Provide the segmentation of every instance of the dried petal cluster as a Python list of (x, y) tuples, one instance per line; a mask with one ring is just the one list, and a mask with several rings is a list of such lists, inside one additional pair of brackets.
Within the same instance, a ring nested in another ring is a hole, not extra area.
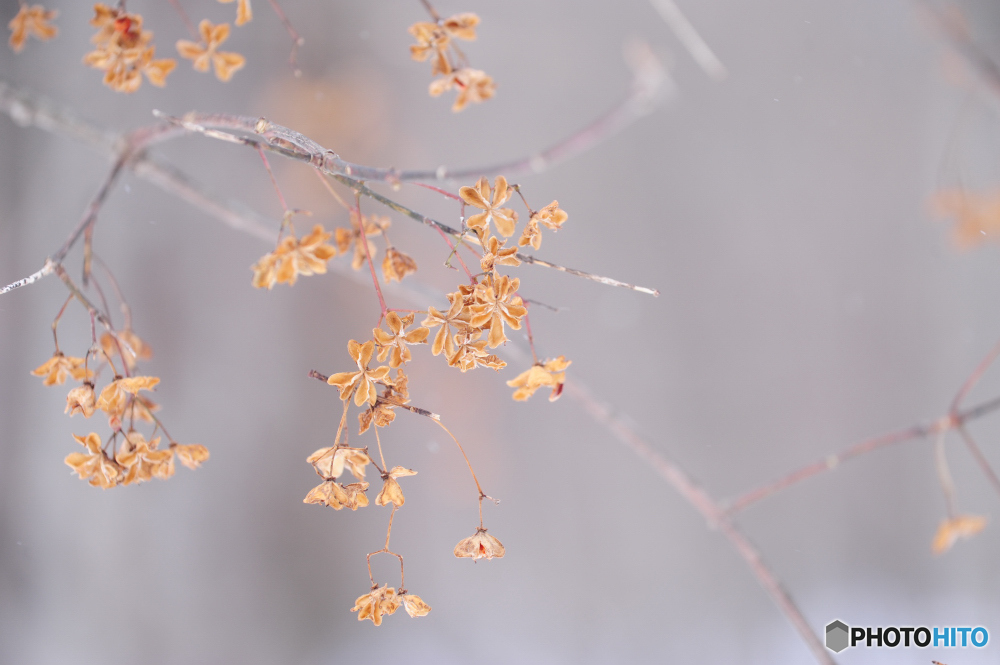
[(60, 385), (64, 384), (68, 376), (72, 376), (77, 382), (93, 377), (93, 372), (85, 368), (85, 359), (76, 357), (67, 357), (61, 352), (56, 352), (52, 357), (32, 372), (33, 375), (44, 377), (43, 382), (44, 386)]
[(540, 249), (542, 238), (539, 223), (556, 232), (568, 218), (568, 214), (558, 206), (558, 201), (554, 201), (541, 209), (530, 213), (529, 219), (518, 241), (519, 246), (531, 246), (536, 250)]
[(303, 501), (305, 503), (329, 506), (337, 510), (347, 507), (352, 510), (367, 506), (369, 502), (366, 492), (369, 486), (367, 482), (352, 483), (344, 485), (331, 480), (326, 481), (315, 487), (309, 492)]
[(341, 399), (347, 401), (353, 394), (356, 407), (366, 403), (374, 405), (377, 397), (376, 382), (386, 382), (391, 368), (384, 366), (378, 367), (373, 370), (368, 368), (375, 349), (375, 342), (370, 340), (362, 344), (354, 340), (350, 340), (348, 346), (348, 352), (355, 361), (359, 370), (355, 372), (342, 372), (329, 376), (327, 383), (339, 387)]
[(175, 456), (183, 464), (193, 469), (209, 458), (208, 449), (198, 444), (181, 444), (171, 443), (167, 449), (159, 449), (160, 437), (148, 440), (139, 432), (132, 430), (127, 433), (113, 455), (108, 453), (98, 434), (92, 432), (85, 437), (74, 435), (77, 442), (84, 446), (87, 452), (69, 453), (64, 462), (82, 479), (87, 480), (92, 486), (104, 488), (141, 483), (155, 478), (166, 479), (175, 474)]
[[(335, 231), (335, 242), (339, 253), (344, 254), (353, 250), (351, 267), (355, 270), (359, 270), (366, 264), (369, 254), (373, 260), (378, 250), (372, 241), (367, 239), (377, 236), (384, 236), (391, 223), (390, 218), (371, 215), (358, 215), (352, 212), (351, 219), (352, 224), (351, 228), (338, 227)], [(360, 227), (364, 228), (365, 239), (363, 243), (359, 241), (361, 234)], [(385, 266), (383, 261), (383, 271), (385, 271)]]
[(155, 59), (155, 48), (152, 44), (152, 32), (142, 29), (142, 17), (137, 14), (131, 14), (120, 8), (113, 8), (97, 2), (94, 6), (95, 16), (89, 23), (99, 31), (90, 39), (96, 48), (84, 57), (84, 63), (105, 72), (103, 83), (118, 92), (134, 92), (141, 86), (143, 74), (154, 85), (161, 87), (165, 85), (167, 76), (177, 64), (173, 59)]
[[(462, 203), (475, 211), (466, 221), (467, 231), (455, 235), (461, 252), (480, 246), (479, 266), (483, 271), (474, 275), (462, 259), (469, 280), (447, 295), (447, 309), (428, 308), (419, 326), (417, 312), (388, 309), (380, 292), (382, 317), (370, 340), (349, 340), (348, 353), (356, 367), (325, 377), (317, 372), (312, 373), (338, 389), (345, 407), (333, 446), (319, 449), (307, 458), (323, 481), (307, 493), (304, 503), (356, 510), (369, 504), (364, 468), (371, 463), (379, 472), (383, 485), (374, 500), (376, 506), (392, 507), (385, 547), (368, 555), (387, 554), (399, 558), (402, 586), (402, 556), (388, 549), (394, 515), (407, 502), (399, 478), (417, 474), (411, 468), (386, 465), (379, 429), (394, 423), (399, 408), (439, 420), (430, 412), (410, 405), (409, 379), (403, 368), (413, 359), (412, 346), (431, 342), (431, 355), (444, 357), (450, 366), (466, 371), (482, 366), (498, 370), (507, 364), (491, 351), (508, 341), (507, 330), (521, 330), (529, 311), (519, 293), (521, 280), (501, 272), (521, 265), (523, 259), (515, 246), (507, 247), (507, 239), (517, 237), (518, 214), (507, 205), (516, 192), (530, 213), (523, 237), (534, 247), (540, 244), (540, 226), (557, 230), (567, 219), (556, 201), (537, 211), (531, 210), (518, 187), (499, 175), (492, 184), (485, 177), (459, 191)], [(374, 266), (375, 247), (371, 238), (382, 235), (387, 245), (382, 277), (388, 282), (408, 272), (408, 257), (398, 255), (386, 236), (389, 219), (362, 215), (358, 207), (351, 208), (351, 227), (335, 229), (335, 243), (339, 253), (353, 253), (353, 267)], [(361, 620), (370, 619), (376, 625), (403, 605), (415, 617), (431, 609), (419, 599), (372, 581), (372, 591), (356, 599), (354, 609)], [(514, 399), (523, 401), (543, 386), (552, 388), (551, 401), (560, 395), (570, 361), (563, 356), (536, 364), (507, 384), (516, 389)], [(503, 544), (486, 530), (481, 520), (475, 534), (459, 542), (453, 550), (456, 557), (479, 559), (503, 558), (505, 551)], [(379, 456), (369, 457), (368, 448), (350, 448), (342, 437), (351, 402), (359, 408), (359, 436), (374, 427)], [(337, 480), (349, 468), (358, 482), (345, 485)], [(473, 471), (482, 513), (482, 501), (486, 498)], [(424, 26), (436, 40), (445, 32), (437, 33)], [(426, 47), (430, 49), (434, 40), (428, 37)]]
[(327, 270), (327, 262), (336, 255), (337, 249), (326, 241), (332, 237), (333, 233), (325, 231), (322, 225), (316, 224), (310, 233), (300, 239), (291, 234), (280, 240), (275, 250), (263, 256), (251, 269), (253, 273), (252, 283), (254, 287), (271, 289), (277, 283), (286, 283), (293, 286), (299, 275), (325, 274)]
[(425, 327), (418, 327), (408, 332), (404, 329), (413, 323), (414, 317), (413, 312), (402, 317), (395, 312), (388, 312), (385, 321), (389, 328), (389, 331), (378, 328), (373, 329), (373, 338), (379, 349), (377, 359), (383, 363), (389, 357), (389, 367), (398, 368), (404, 363), (410, 361), (412, 356), (409, 345), (426, 343), (430, 330)]
[(411, 46), (411, 57), (418, 62), (431, 61), (431, 75), (438, 77), (429, 85), (430, 96), (438, 96), (447, 90), (456, 89), (458, 93), (451, 109), (455, 112), (461, 111), (469, 102), (478, 103), (492, 97), (495, 91), (493, 79), (482, 71), (468, 67), (465, 55), (454, 43), (454, 39), (471, 41), (476, 38), (475, 28), (479, 23), (479, 17), (472, 13), (464, 13), (434, 22), (418, 22), (409, 27), (409, 31), (417, 43)]
[(466, 225), (477, 232), (482, 237), (486, 235), (489, 222), (493, 222), (498, 232), (506, 238), (513, 235), (518, 218), (517, 214), (513, 209), (500, 207), (509, 200), (513, 192), (508, 186), (507, 180), (502, 176), (497, 176), (491, 188), (487, 178), (483, 177), (472, 187), (465, 186), (461, 188), (459, 194), (465, 203), (483, 211), (469, 217), (466, 221)]
[(376, 586), (370, 592), (358, 597), (351, 612), (358, 612), (358, 621), (371, 620), (376, 627), (381, 625), (383, 616), (392, 615), (401, 605), (411, 617), (425, 616), (432, 609), (418, 596), (407, 594), (401, 589), (398, 595), (395, 589), (386, 585), (381, 587)]
[(461, 558), (470, 558), (477, 560), (481, 558), (490, 559), (503, 557), (505, 553), (505, 548), (499, 540), (488, 533), (485, 528), (479, 527), (475, 535), (461, 540), (454, 549), (454, 556)]
[[(63, 385), (68, 377), (82, 383), (68, 390), (65, 413), (90, 418), (99, 410), (106, 414), (112, 433), (105, 443), (96, 432), (74, 437), (87, 451), (70, 453), (64, 461), (82, 479), (97, 487), (106, 488), (143, 482), (155, 477), (165, 479), (174, 475), (175, 460), (194, 470), (209, 458), (208, 448), (199, 444), (182, 444), (172, 441), (164, 449), (159, 447), (161, 437), (155, 435), (163, 426), (153, 413), (160, 408), (139, 391), (152, 391), (161, 381), (158, 377), (133, 374), (128, 376), (116, 375), (98, 391), (94, 380), (105, 366), (135, 368), (137, 360), (151, 357), (151, 350), (130, 328), (118, 331), (109, 330), (88, 352), (84, 358), (66, 356), (60, 350), (31, 373), (42, 378), (45, 385)], [(135, 428), (136, 422), (156, 423), (149, 439)], [(90, 369), (87, 361), (93, 356), (98, 371)]]
[(416, 475), (417, 472), (397, 465), (383, 475), (384, 484), (382, 489), (376, 497), (376, 504), (382, 506), (391, 503), (397, 507), (401, 507), (405, 504), (405, 499), (400, 486), (396, 480), (401, 477)]
[(58, 33), (58, 29), (49, 23), (59, 15), (57, 10), (46, 10), (42, 5), (38, 4), (29, 7), (26, 3), (21, 3), (18, 14), (7, 24), (11, 32), (9, 39), (9, 45), (16, 52), (22, 51), (28, 37), (32, 36), (39, 40), (44, 41), (54, 38)]
[[(202, 40), (197, 43), (187, 40), (177, 40), (176, 47), (181, 57), (192, 60), (194, 70), (201, 72), (207, 72), (210, 67), (214, 67), (216, 77), (221, 81), (225, 82), (230, 80), (233, 74), (245, 65), (245, 58), (240, 53), (219, 51), (219, 46), (229, 38), (230, 26), (226, 23), (215, 25), (206, 19), (201, 21), (198, 28)], [(241, 6), (246, 3), (246, 9), (249, 13), (249, 4), (241, 0)], [(240, 25), (238, 17), (236, 24)]]
[(544, 363), (537, 363), (527, 370), (511, 380), (507, 381), (507, 385), (516, 388), (512, 399), (519, 401), (524, 401), (528, 399), (540, 388), (546, 386), (552, 386), (552, 391), (549, 397), (549, 401), (554, 401), (560, 397), (565, 379), (565, 369), (572, 363), (561, 356), (555, 359), (548, 360)]
[(959, 515), (943, 521), (935, 534), (932, 544), (932, 550), (934, 554), (941, 554), (947, 551), (960, 539), (970, 538), (980, 532), (985, 528), (987, 521), (986, 517), (970, 515)]

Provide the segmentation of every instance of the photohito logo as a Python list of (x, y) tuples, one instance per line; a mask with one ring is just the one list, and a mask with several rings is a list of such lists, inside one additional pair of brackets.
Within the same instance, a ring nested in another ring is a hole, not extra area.
[(987, 629), (983, 627), (851, 627), (838, 619), (826, 625), (826, 647), (832, 651), (839, 653), (850, 646), (879, 647), (947, 647), (974, 647), (981, 648), (987, 645), (989, 637)]

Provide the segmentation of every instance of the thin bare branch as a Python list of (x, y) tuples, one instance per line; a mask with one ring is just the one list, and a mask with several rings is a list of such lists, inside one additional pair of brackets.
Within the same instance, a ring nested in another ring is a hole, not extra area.
[(1000, 494), (1000, 479), (971, 435), (964, 426), (959, 426), (958, 430), (964, 442), (978, 464), (995, 490)]
[(531, 256), (518, 253), (516, 256), (524, 263), (545, 267), (553, 269), (607, 285), (625, 288), (657, 297), (660, 295), (659, 290), (635, 285), (611, 278), (597, 275), (551, 263)]
[(45, 264), (41, 269), (26, 277), (18, 280), (0, 289), (0, 296), (16, 289), (33, 283), (53, 273), (55, 264), (51, 260), (47, 260)]
[(984, 374), (1000, 355), (1000, 342), (998, 342), (988, 353), (965, 381), (953, 399), (950, 408), (950, 413), (956, 413), (962, 402), (967, 395), (978, 382)]
[(594, 421), (602, 425), (614, 435), (616, 439), (634, 452), (704, 517), (710, 528), (717, 528), (727, 539), (747, 564), (761, 585), (784, 616), (794, 627), (820, 664), (830, 665), (834, 662), (793, 600), (764, 561), (756, 548), (721, 509), (715, 501), (678, 465), (661, 454), (612, 412), (610, 408), (595, 399), (585, 387), (575, 382), (566, 382), (565, 392), (580, 402)]
[(673, 0), (651, 0), (652, 4), (674, 33), (677, 38), (707, 75), (716, 80), (724, 80), (728, 75), (727, 69), (710, 48)]

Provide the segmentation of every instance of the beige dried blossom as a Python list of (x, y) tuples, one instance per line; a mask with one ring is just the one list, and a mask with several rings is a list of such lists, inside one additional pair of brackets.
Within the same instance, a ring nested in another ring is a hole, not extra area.
[(382, 271), (386, 282), (401, 281), (404, 277), (417, 271), (417, 264), (410, 256), (400, 251), (393, 247), (388, 247), (382, 262)]
[(395, 417), (394, 407), (408, 403), (409, 399), (407, 386), (408, 378), (399, 367), (396, 377), (392, 380), (392, 384), (386, 386), (381, 396), (377, 398), (376, 404), (359, 413), (359, 434), (366, 432), (373, 423), (377, 427), (386, 427), (394, 421)]
[(472, 558), (476, 560), (483, 558), (489, 559), (496, 558), (504, 557), (505, 549), (499, 540), (493, 536), (488, 534), (485, 528), (479, 527), (476, 534), (459, 542), (454, 549), (454, 556), (461, 558)]
[(518, 242), (519, 246), (531, 245), (537, 251), (540, 247), (542, 238), (539, 226), (539, 222), (554, 231), (558, 230), (568, 218), (567, 213), (558, 207), (558, 201), (554, 201), (540, 210), (532, 213), (526, 226)]
[(386, 586), (380, 587), (375, 587), (368, 593), (358, 597), (354, 606), (351, 611), (358, 612), (358, 621), (370, 619), (376, 627), (381, 625), (383, 616), (392, 614), (401, 606), (401, 600), (397, 595), (395, 589)]
[(122, 478), (122, 470), (115, 461), (109, 458), (102, 448), (100, 437), (95, 433), (91, 433), (84, 437), (73, 435), (75, 440), (87, 449), (89, 453), (72, 453), (65, 458), (65, 463), (78, 474), (81, 479), (88, 480), (90, 485), (104, 489), (116, 486)]
[(500, 234), (506, 238), (513, 235), (517, 219), (517, 213), (511, 208), (500, 207), (508, 201), (512, 193), (505, 178), (497, 175), (492, 189), (484, 176), (472, 187), (462, 186), (459, 193), (465, 203), (484, 211), (469, 217), (466, 221), (466, 225), (477, 232), (482, 238), (487, 232), (488, 223), (492, 220)]
[(518, 266), (522, 263), (517, 257), (517, 247), (504, 248), (504, 243), (499, 240), (496, 236), (491, 236), (483, 243), (484, 253), (480, 262), (483, 273), (495, 273), (497, 265), (502, 265), (514, 267)]
[(365, 480), (365, 468), (371, 461), (366, 452), (362, 449), (351, 448), (339, 446), (322, 448), (316, 451), (307, 458), (307, 463), (313, 465), (319, 475), (326, 479), (336, 479), (344, 472), (345, 468), (349, 469), (354, 477), (359, 480)]
[(429, 328), (441, 326), (436, 335), (431, 348), (432, 354), (436, 356), (444, 351), (448, 359), (455, 354), (455, 346), (451, 329), (453, 325), (457, 329), (466, 327), (471, 316), (471, 312), (466, 306), (462, 292), (455, 292), (447, 295), (451, 306), (444, 314), (433, 307), (428, 307), (428, 316), (422, 321), (422, 326)]
[(141, 390), (152, 390), (160, 381), (159, 377), (145, 376), (136, 376), (126, 378), (116, 377), (114, 381), (103, 388), (97, 400), (96, 407), (113, 416), (121, 417), (124, 413), (129, 394), (135, 396)]
[(298, 239), (293, 235), (287, 236), (281, 240), (275, 250), (262, 257), (251, 269), (254, 273), (252, 283), (254, 287), (271, 289), (275, 283), (286, 283), (293, 286), (299, 275), (308, 276), (315, 274), (325, 274), (327, 270), (327, 262), (337, 254), (336, 248), (327, 242), (332, 236), (333, 232), (327, 232), (322, 225), (316, 223), (310, 233)]
[(173, 451), (169, 449), (165, 450), (156, 449), (161, 439), (157, 436), (148, 442), (141, 433), (133, 430), (126, 435), (125, 440), (116, 453), (115, 460), (126, 472), (121, 484), (126, 485), (147, 481), (154, 477), (165, 479), (171, 477), (174, 473)]
[(448, 358), (449, 366), (460, 368), (463, 373), (479, 366), (485, 366), (498, 371), (507, 365), (497, 356), (486, 351), (487, 341), (480, 339), (482, 332), (469, 328), (454, 335), (455, 354)]
[(476, 36), (475, 29), (479, 22), (479, 17), (472, 13), (463, 13), (435, 22), (419, 22), (409, 27), (409, 31), (418, 43), (410, 47), (412, 59), (421, 62), (432, 59), (431, 74), (440, 78), (432, 82), (429, 91), (432, 96), (437, 96), (446, 90), (457, 88), (459, 93), (453, 106), (453, 111), (460, 111), (470, 102), (480, 102), (492, 96), (495, 89), (492, 79), (481, 71), (467, 67), (465, 55), (452, 43), (452, 39), (474, 40)]
[(315, 487), (308, 493), (303, 502), (310, 504), (317, 504), (331, 507), (339, 511), (345, 507), (355, 511), (360, 507), (368, 506), (369, 501), (365, 493), (369, 486), (368, 482), (362, 482), (342, 485), (332, 480), (328, 480)]
[(65, 383), (67, 376), (72, 376), (75, 380), (82, 381), (92, 378), (95, 374), (90, 370), (85, 368), (85, 358), (70, 357), (58, 352), (31, 373), (36, 376), (44, 376), (43, 384), (46, 386), (61, 385)]
[(82, 385), (72, 389), (67, 396), (67, 405), (64, 413), (68, 413), (72, 416), (77, 413), (81, 413), (87, 418), (91, 417), (95, 410), (95, 401), (94, 384), (88, 381)]
[(142, 16), (135, 14), (130, 14), (123, 10), (98, 3), (94, 5), (95, 16), (89, 23), (99, 30), (91, 39), (96, 48), (85, 56), (83, 61), (87, 65), (105, 72), (103, 83), (119, 92), (131, 93), (140, 88), (143, 73), (151, 83), (160, 87), (165, 85), (167, 76), (177, 64), (173, 59), (155, 59), (155, 48), (151, 44), (153, 33), (142, 29)]
[(350, 340), (348, 346), (349, 355), (357, 362), (358, 372), (343, 372), (331, 375), (328, 379), (327, 384), (339, 386), (341, 399), (347, 401), (353, 392), (355, 405), (360, 406), (364, 403), (374, 404), (377, 398), (376, 381), (386, 382), (391, 368), (384, 366), (378, 367), (373, 370), (369, 370), (368, 365), (374, 353), (375, 342), (370, 340), (362, 344), (354, 340)]
[(430, 612), (432, 608), (419, 597), (411, 594), (405, 594), (398, 596), (402, 601), (404, 608), (410, 617), (414, 618), (424, 616)]
[(383, 475), (384, 484), (382, 489), (376, 497), (376, 505), (384, 506), (391, 502), (398, 508), (405, 504), (405, 499), (400, 486), (397, 481), (398, 478), (407, 476), (416, 475), (417, 472), (400, 466), (396, 466)]
[(229, 81), (234, 73), (245, 65), (245, 57), (235, 52), (224, 52), (218, 51), (218, 47), (228, 39), (230, 28), (228, 24), (215, 25), (206, 19), (200, 22), (199, 29), (202, 40), (199, 44), (188, 40), (177, 40), (176, 47), (182, 58), (193, 60), (193, 67), (196, 71), (205, 72), (213, 65), (217, 79), (224, 82)]
[(463, 13), (454, 15), (443, 21), (441, 25), (450, 36), (468, 41), (476, 40), (475, 27), (479, 24), (480, 20), (478, 16), (474, 13)]
[(386, 331), (380, 328), (373, 329), (373, 337), (379, 348), (377, 357), (380, 362), (384, 362), (389, 356), (389, 366), (396, 369), (411, 359), (412, 355), (407, 345), (414, 344), (425, 344), (430, 330), (425, 327), (418, 327), (406, 333), (405, 328), (411, 325), (414, 319), (414, 314), (410, 313), (401, 318), (396, 312), (388, 312), (386, 316), (386, 323), (390, 330)]
[(514, 329), (521, 329), (521, 319), (528, 313), (520, 297), (515, 294), (520, 284), (519, 279), (511, 279), (505, 275), (498, 278), (491, 275), (477, 285), (475, 293), (476, 302), (472, 307), (472, 315), (470, 319), (470, 325), (476, 328), (489, 326), (489, 335), (488, 340), (490, 348), (495, 348), (507, 340), (504, 330), (504, 323)]
[(539, 388), (550, 385), (553, 389), (549, 397), (549, 401), (555, 401), (561, 395), (563, 385), (565, 381), (565, 370), (572, 362), (565, 359), (564, 355), (555, 359), (547, 360), (544, 364), (538, 363), (511, 380), (507, 381), (507, 385), (516, 388), (512, 398), (520, 402), (529, 399)]
[(451, 89), (457, 89), (458, 93), (452, 107), (452, 112), (458, 112), (464, 109), (468, 103), (480, 103), (493, 97), (495, 93), (496, 86), (492, 78), (480, 70), (464, 67), (441, 78), (436, 79), (429, 85), (429, 95), (436, 97)]
[(338, 227), (335, 231), (335, 241), (338, 251), (342, 254), (346, 253), (353, 248), (352, 267), (356, 271), (366, 264), (369, 252), (374, 260), (377, 249), (372, 241), (366, 238), (381, 235), (391, 226), (391, 218), (372, 215), (361, 215), (361, 221), (364, 227), (366, 239), (365, 245), (357, 241), (360, 235), (357, 225), (357, 214), (352, 212), (351, 217), (353, 224), (351, 228)]
[[(252, 20), (253, 16), (250, 0), (239, 0), (237, 8), (237, 16), (234, 25), (241, 26)], [(230, 3), (234, 0), (218, 0), (222, 3)]]
[(209, 451), (204, 445), (198, 444), (183, 444), (171, 443), (170, 447), (174, 452), (178, 461), (187, 468), (194, 470), (200, 467), (200, 465), (209, 459), (210, 455)]
[(42, 5), (37, 4), (30, 7), (22, 1), (18, 14), (9, 22), (8, 26), (11, 31), (11, 35), (9, 39), (9, 45), (16, 53), (22, 50), (29, 35), (43, 41), (54, 38), (58, 33), (58, 29), (48, 23), (58, 16), (58, 10), (46, 10)]
[(939, 527), (932, 542), (932, 550), (934, 554), (941, 554), (947, 551), (961, 538), (970, 538), (980, 532), (985, 528), (987, 521), (986, 517), (969, 515), (960, 515), (955, 517), (944, 520)]
[(447, 50), (450, 40), (448, 33), (440, 26), (435, 23), (427, 22), (418, 22), (409, 27), (408, 30), (418, 43), (410, 46), (412, 60), (422, 62), (433, 56), (432, 67), (432, 76), (451, 74), (452, 66), (448, 57)]
[(341, 510), (349, 500), (348, 494), (342, 485), (341, 485), (332, 480), (324, 482), (310, 490), (302, 502), (309, 504), (315, 504), (332, 507), (336, 510)]

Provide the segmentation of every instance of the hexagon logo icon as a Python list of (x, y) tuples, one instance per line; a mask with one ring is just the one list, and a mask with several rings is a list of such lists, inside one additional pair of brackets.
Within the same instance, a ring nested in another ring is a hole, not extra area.
[(835, 620), (826, 626), (826, 647), (835, 653), (839, 653), (849, 646), (849, 628), (846, 624), (839, 620)]

